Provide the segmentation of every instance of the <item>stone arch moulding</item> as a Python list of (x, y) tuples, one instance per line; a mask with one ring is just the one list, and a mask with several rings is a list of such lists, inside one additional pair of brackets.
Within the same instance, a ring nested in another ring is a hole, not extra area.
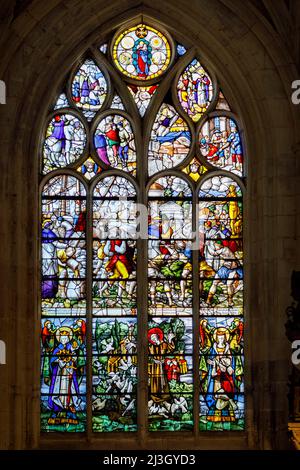
[[(250, 19), (259, 23), (257, 35), (247, 24), (249, 19), (244, 10), (232, 16), (222, 2), (215, 2), (205, 10), (201, 9), (203, 2), (194, 2), (192, 6), (199, 14), (195, 20), (185, 13), (179, 15), (178, 7), (166, 2), (158, 7), (158, 2), (152, 3), (153, 8), (136, 6), (136, 2), (128, 2), (128, 10), (118, 10), (119, 16), (108, 7), (102, 10), (99, 1), (97, 6), (103, 15), (97, 19), (77, 19), (78, 30), (73, 26), (73, 33), (68, 41), (61, 30), (63, 47), (58, 46), (50, 61), (46, 64), (39, 51), (35, 51), (31, 60), (36, 60), (39, 72), (44, 66), (44, 71), (36, 82), (33, 94), (29, 85), (23, 88), (27, 97), (23, 96), (20, 114), (26, 124), (21, 128), (16, 125), (19, 148), (13, 144), (11, 150), (21, 157), (13, 163), (16, 172), (28, 163), (24, 173), (35, 180), (31, 188), (21, 185), (28, 204), (22, 210), (18, 208), (19, 216), (23, 218), (33, 212), (38, 214), (37, 179), (38, 158), (35, 149), (40, 137), (40, 126), (35, 126), (32, 133), (32, 119), (43, 124), (50, 103), (59, 88), (59, 84), (66, 70), (61, 64), (66, 63), (71, 68), (75, 60), (93, 43), (108, 31), (121, 25), (129, 19), (143, 14), (162, 24), (172, 34), (176, 30), (177, 37), (185, 37), (187, 30), (192, 45), (199, 49), (212, 69), (216, 70), (223, 90), (236, 112), (242, 119), (248, 147), (247, 152), (249, 164), (248, 175), (248, 195), (246, 199), (246, 253), (251, 265), (255, 257), (254, 244), (251, 238), (251, 232), (257, 232), (261, 252), (269, 249), (264, 238), (273, 231), (264, 222), (262, 211), (259, 211), (257, 221), (252, 204), (254, 196), (259, 197), (263, 206), (266, 195), (255, 179), (257, 173), (264, 179), (266, 169), (263, 162), (268, 153), (275, 160), (281, 150), (274, 151), (275, 142), (279, 145), (276, 125), (270, 115), (270, 109), (259, 102), (263, 97), (271, 103), (272, 99), (268, 97), (259, 79), (259, 68), (256, 63), (263, 51), (267, 50), (267, 60), (274, 68), (274, 62), (284, 62), (284, 58), (270, 45), (270, 33), (256, 14), (251, 12)], [(248, 389), (248, 431), (243, 437), (235, 435), (207, 435), (197, 442), (191, 436), (181, 445), (179, 437), (153, 440), (144, 434), (139, 442), (127, 437), (117, 444), (110, 441), (110, 447), (157, 448), (240, 448), (253, 447), (268, 448), (283, 445), (284, 439), (284, 410), (277, 413), (274, 426), (281, 429), (281, 437), (272, 437), (276, 428), (270, 428), (270, 394), (267, 385), (270, 381), (280, 382), (283, 391), (285, 373), (281, 372), (276, 376), (272, 375), (269, 362), (265, 358), (265, 353), (280, 334), (277, 327), (274, 340), (268, 330), (268, 324), (263, 325), (263, 338), (257, 348), (252, 348), (255, 332), (255, 322), (271, 309), (280, 317), (280, 306), (270, 305), (268, 297), (259, 291), (255, 274), (249, 270), (247, 276), (248, 291), (246, 295), (248, 331), (247, 351)], [(107, 439), (82, 441), (76, 436), (68, 436), (59, 442), (55, 439), (39, 440), (39, 408), (38, 387), (39, 379), (32, 368), (38, 369), (39, 355), (37, 313), (37, 295), (32, 304), (32, 295), (27, 294), (25, 310), (19, 303), (14, 311), (18, 319), (17, 340), (19, 344), (18, 354), (10, 350), (8, 355), (17, 367), (8, 374), (7, 383), (21, 392), (9, 398), (11, 415), (9, 427), (10, 431), (10, 444), (11, 448), (65, 447), (72, 442), (79, 448), (108, 448)], [(37, 292), (37, 247), (35, 243), (38, 223), (34, 222), (27, 235), (29, 243), (36, 255), (35, 261), (30, 261), (28, 270), (22, 270), (18, 278), (18, 288), (24, 281)], [(289, 110), (280, 73), (274, 70), (273, 77), (278, 87), (282, 105), (288, 114)], [(243, 68), (236, 55), (237, 52), (246, 54), (251, 40), (253, 44), (253, 59)], [(225, 27), (221, 39), (218, 27), (222, 24), (221, 18), (214, 13), (219, 6), (227, 25), (230, 17), (235, 27), (231, 33)], [(261, 270), (265, 285), (270, 286), (273, 278), (260, 260), (255, 260), (256, 268)], [(63, 14), (54, 9), (49, 19), (51, 25), (60, 17), (64, 23)], [(290, 116), (290, 128), (285, 131), (281, 128), (282, 135), (293, 137), (293, 122)], [(9, 70), (18, 71), (17, 55), (11, 62)], [(64, 71), (53, 81), (53, 71), (60, 68)], [(256, 81), (248, 80), (255, 69), (258, 76)], [(279, 359), (284, 363), (284, 352), (278, 351)], [(31, 34), (38, 35), (38, 28), (34, 24)], [(266, 127), (270, 133), (265, 141), (263, 131)], [(238, 44), (242, 33), (246, 36), (245, 42)], [(44, 54), (51, 45), (44, 42)], [(276, 392), (273, 397), (280, 405), (280, 399)], [(34, 278), (30, 280), (30, 268), (35, 272)], [(30, 44), (30, 34), (23, 41)], [(95, 6), (97, 2), (89, 1), (90, 7)], [(43, 97), (46, 106), (39, 106)], [(260, 293), (254, 298), (250, 291)], [(206, 23), (204, 31), (205, 18), (213, 18)], [(30, 253), (26, 251), (22, 254), (29, 257)], [(52, 33), (47, 33), (49, 42)], [(255, 377), (255, 382), (251, 383), (251, 377)], [(25, 323), (24, 312), (28, 315)], [(24, 337), (24, 329), (29, 333)]]

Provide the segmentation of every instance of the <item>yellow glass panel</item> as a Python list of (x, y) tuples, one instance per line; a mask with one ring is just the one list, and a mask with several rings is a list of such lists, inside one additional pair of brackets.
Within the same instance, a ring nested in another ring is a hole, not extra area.
[(194, 157), (193, 159), (182, 171), (193, 179), (193, 181), (197, 182), (203, 174), (207, 172), (209, 170), (203, 165)]
[(171, 47), (165, 35), (156, 29), (148, 25), (142, 23), (126, 30), (114, 41), (112, 54), (114, 62), (117, 68), (126, 76), (140, 80), (149, 80), (158, 77), (166, 70), (170, 63), (171, 57)]

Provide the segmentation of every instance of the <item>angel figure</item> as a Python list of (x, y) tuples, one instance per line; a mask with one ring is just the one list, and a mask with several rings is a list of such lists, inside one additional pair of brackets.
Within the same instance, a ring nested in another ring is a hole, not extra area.
[(238, 394), (242, 392), (243, 377), (242, 346), (243, 324), (239, 318), (234, 318), (229, 327), (220, 326), (215, 328), (204, 318), (200, 323), (200, 350), (201, 354), (200, 365), (200, 380), (202, 393), (205, 394), (205, 399), (208, 410), (207, 420), (215, 422), (232, 422), (236, 420), (236, 415)]

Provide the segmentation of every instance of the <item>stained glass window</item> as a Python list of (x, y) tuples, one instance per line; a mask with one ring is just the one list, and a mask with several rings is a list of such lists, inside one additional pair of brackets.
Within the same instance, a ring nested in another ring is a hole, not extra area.
[(41, 383), (41, 432), (46, 433), (89, 433), (99, 437), (104, 433), (126, 433), (184, 431), (189, 435), (195, 431), (236, 431), (245, 429), (244, 362), (244, 318), (243, 197), (245, 189), (245, 150), (242, 125), (217, 78), (218, 73), (207, 64), (201, 52), (172, 36), (162, 27), (142, 19), (108, 35), (98, 44), (93, 44), (75, 64), (55, 95), (45, 123), (40, 149), (41, 203), (40, 231)]

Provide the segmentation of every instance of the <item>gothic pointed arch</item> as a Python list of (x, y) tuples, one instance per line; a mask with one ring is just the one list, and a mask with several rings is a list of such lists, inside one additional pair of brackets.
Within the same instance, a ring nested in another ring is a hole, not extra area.
[[(134, 19), (88, 48), (76, 62), (64, 80), (45, 121), (40, 149), (41, 207), (40, 249), (41, 257), (41, 433), (135, 433), (140, 434), (145, 427), (151, 433), (186, 431), (190, 433), (216, 431), (245, 431), (243, 321), (243, 193), (245, 189), (245, 148), (242, 124), (221, 90), (217, 74), (207, 61), (202, 50), (183, 42), (149, 17), (138, 21)], [(146, 216), (147, 234), (140, 232), (141, 211)], [(141, 415), (142, 404), (147, 404), (147, 413)]]

